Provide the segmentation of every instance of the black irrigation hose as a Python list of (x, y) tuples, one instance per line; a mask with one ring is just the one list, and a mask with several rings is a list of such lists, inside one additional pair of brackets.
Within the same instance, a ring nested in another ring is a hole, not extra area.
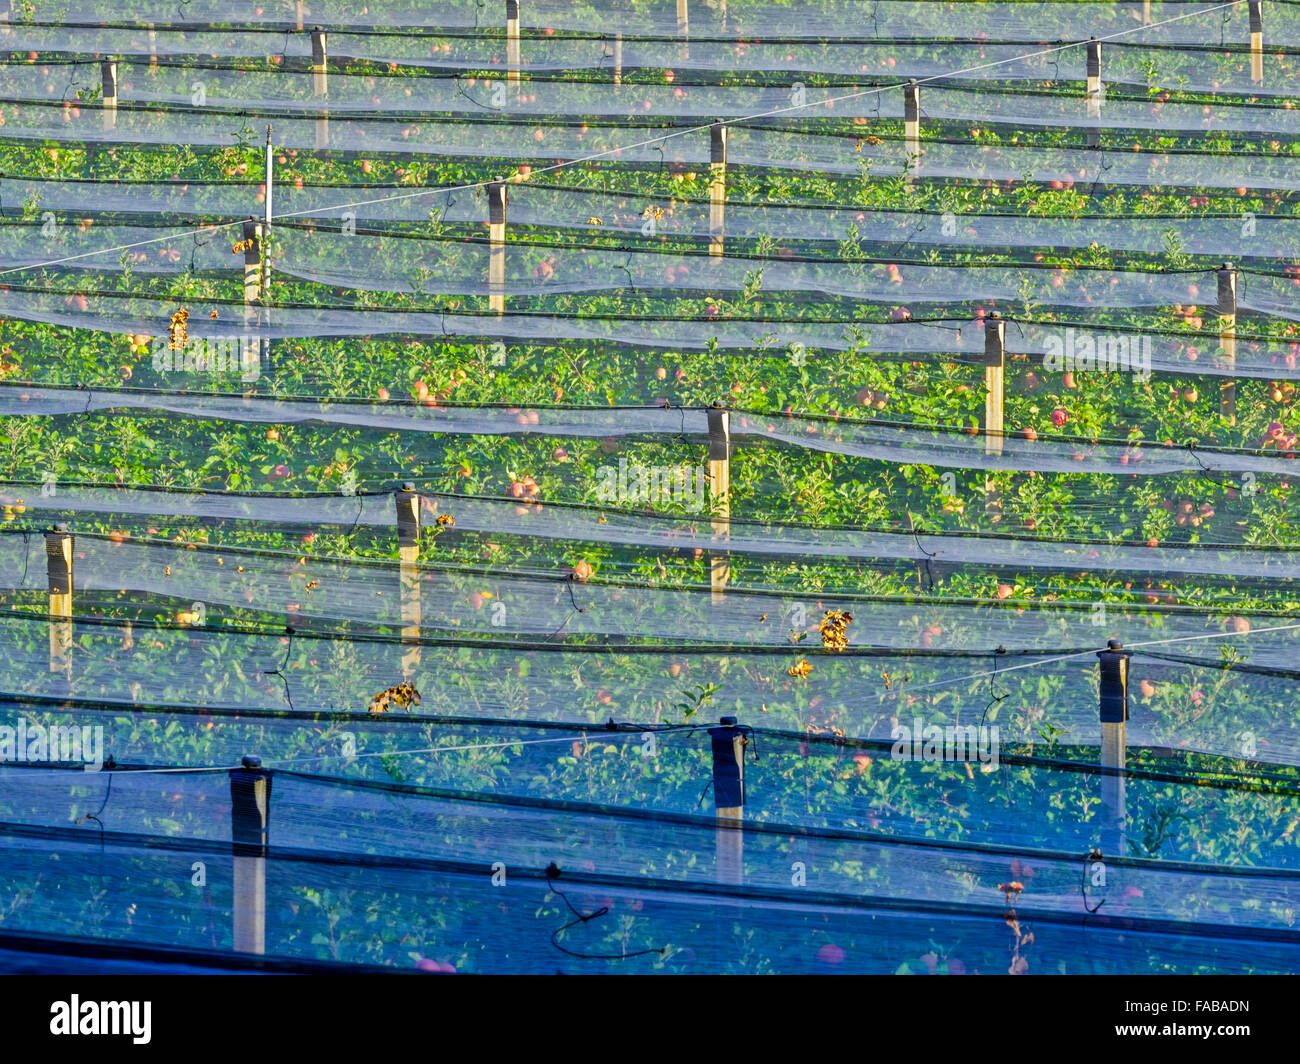
[(584, 915), (572, 904), (566, 894), (555, 885), (555, 880), (561, 876), (561, 869), (552, 861), (545, 870), (548, 890), (562, 899), (575, 918), (552, 932), (551, 942), (554, 947), (567, 955), (582, 959), (622, 960), (654, 953), (662, 956), (668, 947), (653, 948), (619, 954), (595, 954), (572, 951), (559, 943), (558, 938), (561, 933), (577, 925), (584, 925), (588, 922), (608, 914), (610, 910), (607, 906), (601, 906), (591, 913)]

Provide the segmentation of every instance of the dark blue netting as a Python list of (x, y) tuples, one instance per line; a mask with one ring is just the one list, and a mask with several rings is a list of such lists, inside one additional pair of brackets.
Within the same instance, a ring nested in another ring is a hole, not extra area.
[[(1073, 948), (1082, 925), (1100, 933), (1087, 951), (1090, 965), (1132, 964), (1161, 933), (1179, 933), (1208, 951), (1207, 966), (1265, 970), (1292, 960), (1297, 879), (1294, 872), (1103, 857), (1105, 886), (1095, 886), (1096, 859), (1051, 851), (954, 845), (754, 824), (742, 831), (715, 828), (712, 818), (632, 813), (594, 805), (443, 798), (398, 785), (358, 788), (277, 773), (270, 829), (276, 856), (266, 864), (267, 955), (412, 965), (425, 958), (466, 970), (553, 970), (565, 961), (550, 936), (572, 918), (547, 890), (546, 867), (581, 913), (612, 902), (607, 924), (589, 923), (558, 938), (565, 949), (613, 956), (652, 951), (627, 963), (683, 965), (679, 970), (815, 970), (818, 965), (864, 971), (895, 970), (907, 958), (926, 966), (920, 947), (942, 929), (940, 954), (991, 971), (991, 959), (960, 956), (981, 939), (1009, 946), (1008, 919)], [(40, 926), (58, 906), (76, 907), (65, 932), (180, 947), (232, 948), (226, 774), (156, 776), (117, 772), (99, 774), (25, 768), (4, 771), (5, 847), (16, 847), (8, 887), (22, 899), (6, 926), (17, 932)], [(75, 903), (111, 877), (118, 887), (98, 904)], [(1058, 956), (1050, 949), (1023, 952), (1051, 972)], [(1108, 931), (1121, 928), (1144, 945), (1110, 945)], [(742, 961), (731, 955), (737, 934), (754, 942)], [(875, 948), (862, 957), (858, 936), (871, 927)], [(41, 871), (59, 863), (58, 885)], [(192, 883), (201, 863), (206, 887)]]
[[(612, 6), (524, 0), (516, 46), (498, 4), (292, 4), (132, 0), (101, 19), (18, 7), (0, 22), (0, 455), (0, 967), (6, 970), (813, 973), (1281, 973), (1300, 969), (1300, 743), (1294, 416), (1297, 358), (1294, 74), (1300, 5), (1265, 5), (1263, 50), (1252, 53), (1250, 5), (1042, 3), (620, 2)], [(507, 236), (491, 229), (486, 180), (509, 188)], [(311, 72), (313, 24), (328, 31), (327, 69)], [(250, 213), (272, 225), (269, 246), (241, 240)], [(920, 78), (916, 131), (908, 129), (905, 79)], [(1100, 77), (1090, 85), (1087, 37), (1103, 37)], [(98, 98), (114, 56), (117, 103)]]
[[(575, 917), (561, 898), (549, 892), (544, 874), (532, 869), (507, 870), (504, 886), (492, 887), (490, 867), (463, 870), (393, 867), (286, 857), (266, 863), (267, 960), (320, 958), (353, 964), (374, 963), (407, 970), (497, 973), (611, 972), (754, 973), (1001, 973), (1009, 970), (1068, 974), (1130, 972), (1288, 972), (1300, 958), (1295, 943), (1238, 933), (1188, 935), (1186, 927), (1152, 925), (1098, 916), (1025, 917), (1009, 927), (1004, 904), (986, 913), (830, 901), (805, 894), (805, 900), (622, 884), (610, 878), (565, 870), (556, 885), (582, 915), (607, 906), (610, 914), (561, 932)], [(23, 901), (5, 921), (8, 929), (44, 933), (52, 925), (93, 937), (96, 943), (177, 946), (219, 956), (231, 949), (231, 857), (203, 848), (168, 842), (153, 848), (53, 835), (45, 840), (6, 831), (0, 838), (9, 875), (2, 891), (21, 890)], [(191, 886), (192, 866), (201, 860), (207, 867), (209, 888)], [(618, 957), (642, 950), (656, 951), (627, 959), (585, 959), (573, 953)]]

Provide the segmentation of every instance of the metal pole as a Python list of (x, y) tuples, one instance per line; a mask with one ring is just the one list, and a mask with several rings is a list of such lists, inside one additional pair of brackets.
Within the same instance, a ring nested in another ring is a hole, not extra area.
[(678, 35), (681, 40), (679, 47), (679, 58), (685, 60), (689, 59), (689, 23), (688, 0), (677, 0), (676, 6)]
[(244, 756), (241, 768), (230, 770), (232, 851), (233, 863), (232, 931), (234, 951), (255, 954), (265, 954), (266, 890), (266, 858), (269, 840), (269, 807), (272, 785), (272, 773), (262, 768), (259, 756)]

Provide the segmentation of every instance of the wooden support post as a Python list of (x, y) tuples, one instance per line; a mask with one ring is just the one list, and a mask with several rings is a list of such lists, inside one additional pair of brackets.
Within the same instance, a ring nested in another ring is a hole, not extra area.
[[(328, 96), (328, 54), (326, 33), (317, 26), (311, 32), (312, 52), (312, 74), (313, 96), (321, 100)], [(315, 147), (320, 148), (327, 148), (329, 143), (329, 124), (328, 113), (323, 113), (316, 119), (315, 134)]]
[(103, 126), (107, 131), (116, 128), (118, 100), (117, 61), (107, 58), (101, 61), (101, 77), (102, 89), (101, 93), (103, 112)]
[(1095, 37), (1090, 39), (1087, 48), (1087, 119), (1099, 124), (1088, 129), (1088, 148), (1100, 148), (1100, 124), (1103, 88), (1101, 78), (1101, 43)]
[(149, 63), (151, 70), (156, 69), (158, 63), (157, 54), (156, 34), (155, 23), (148, 23), (147, 36), (150, 59)]
[(507, 184), (500, 177), (487, 185), (489, 224), (489, 309), (500, 315), (505, 312), (505, 257), (506, 213), (508, 202)]
[(688, 0), (677, 0), (676, 6), (678, 35), (681, 40), (679, 47), (679, 58), (685, 60), (689, 59), (689, 23)]
[[(1004, 446), (1005, 343), (1005, 324), (996, 313), (984, 322), (985, 350), (984, 354), (985, 376), (985, 404), (984, 427), (985, 454), (1002, 455)], [(993, 479), (990, 474), (985, 481), (985, 512), (999, 519), (1002, 511), (1000, 492), (995, 487)]]
[(421, 498), (412, 482), (405, 482), (394, 496), (396, 509), (398, 536), (400, 601), (402, 638), (406, 646), (402, 662), (403, 679), (411, 680), (421, 658), (421, 648), (418, 642), (421, 630), (421, 609), (418, 567), (421, 518)]
[(745, 799), (744, 786), (744, 751), (746, 739), (734, 716), (720, 717), (718, 728), (710, 728), (713, 762), (713, 784), (716, 825), (715, 837), (717, 874), (720, 882), (739, 885), (743, 882), (743, 820)]
[(260, 322), (260, 308), (263, 291), (261, 285), (263, 271), (262, 224), (251, 217), (242, 223), (241, 231), (244, 248), (244, 305), (243, 309), (244, 335), (241, 340), (241, 366), (246, 373), (256, 361), (260, 366), (261, 352), (260, 340), (256, 341), (250, 336)]
[(521, 57), (520, 42), (520, 23), (519, 0), (506, 0), (507, 71), (507, 82), (518, 90), (520, 78)]
[(1249, 0), (1249, 20), (1251, 63), (1251, 80), (1259, 85), (1263, 83), (1263, 63), (1262, 4), (1261, 0)]
[(1142, 21), (1143, 25), (1151, 25), (1151, 0), (1143, 0), (1143, 6)]
[[(713, 517), (711, 525), (714, 536), (729, 539), (730, 527), (729, 480), (730, 436), (729, 412), (715, 404), (707, 410), (710, 442), (709, 447), (709, 478), (712, 495), (711, 510)], [(713, 604), (723, 602), (730, 575), (729, 550), (715, 547), (710, 554), (710, 578)]]
[(1005, 322), (995, 313), (984, 321), (985, 350), (984, 354), (985, 376), (985, 453), (999, 455), (1003, 453), (1005, 354)]
[(711, 257), (722, 257), (724, 251), (727, 143), (728, 127), (721, 123), (714, 123), (710, 128), (710, 239), (709, 252)]
[(913, 79), (904, 88), (904, 136), (905, 158), (909, 173), (919, 168), (921, 155), (920, 132), (919, 84)]
[(263, 227), (251, 217), (242, 223), (242, 240), (244, 248), (244, 297), (245, 317), (247, 321), (251, 311), (261, 299), (262, 255), (262, 243)]
[(1221, 349), (1220, 364), (1230, 373), (1221, 385), (1221, 396), (1220, 411), (1222, 416), (1235, 423), (1236, 409), (1236, 383), (1235, 378), (1236, 352), (1237, 298), (1237, 273), (1232, 263), (1227, 261), (1217, 272), (1218, 292), (1218, 311), (1220, 322), (1220, 345)]
[(71, 678), (72, 620), (72, 605), (74, 562), (74, 537), (69, 533), (67, 524), (61, 523), (45, 534), (47, 562), (50, 625), (49, 672), (62, 674), (70, 682)]
[(296, 30), (301, 33), (304, 29), (304, 7), (303, 0), (296, 0), (295, 4), (296, 12)]
[[(1101, 732), (1100, 765), (1109, 770), (1101, 778), (1103, 827), (1122, 834), (1125, 817), (1125, 782), (1123, 772), (1126, 766), (1126, 723), (1128, 719), (1128, 692), (1130, 651), (1123, 650), (1119, 639), (1109, 639), (1107, 650), (1097, 652), (1100, 669), (1099, 710)], [(1112, 852), (1122, 852), (1122, 842), (1117, 846), (1113, 838), (1106, 847)]]
[(266, 894), (266, 857), (269, 840), (269, 807), (272, 784), (272, 772), (262, 769), (260, 757), (244, 756), (241, 768), (229, 770), (231, 797), (231, 821), (233, 864), (232, 925), (234, 951), (259, 955), (265, 953)]
[(613, 82), (615, 86), (621, 86), (622, 82), (623, 52), (623, 34), (620, 32), (615, 34), (615, 39), (613, 47), (613, 57), (614, 67)]

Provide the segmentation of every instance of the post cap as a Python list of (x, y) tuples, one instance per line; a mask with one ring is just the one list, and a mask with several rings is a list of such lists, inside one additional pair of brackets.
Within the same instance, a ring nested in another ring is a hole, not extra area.
[(244, 755), (242, 758), (242, 764), (245, 769), (254, 770), (260, 770), (262, 766), (262, 762), (260, 756), (254, 755)]
[(53, 531), (57, 533), (67, 533), (69, 530), (69, 525), (65, 522), (58, 522), (53, 527)]
[(735, 726), (738, 722), (738, 718), (735, 716), (724, 716), (719, 718), (720, 725), (725, 726)]
[(1111, 650), (1121, 650), (1123, 645), (1120, 639), (1114, 638), (1108, 639), (1108, 648)]
[(405, 492), (415, 492), (415, 483), (410, 481), (404, 481), (401, 486), (401, 490)]

